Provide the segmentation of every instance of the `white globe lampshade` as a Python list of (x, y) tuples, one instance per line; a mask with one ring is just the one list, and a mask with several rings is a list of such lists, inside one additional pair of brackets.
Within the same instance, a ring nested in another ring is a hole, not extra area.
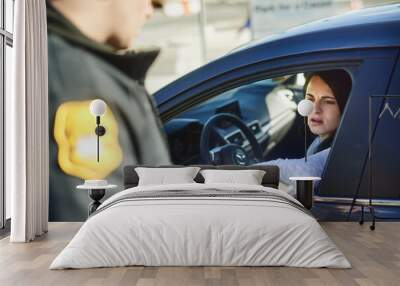
[(300, 101), (297, 107), (298, 113), (302, 116), (304, 117), (310, 115), (312, 112), (314, 107), (312, 101), (311, 101), (307, 99), (304, 99)]
[(95, 99), (97, 100), (93, 100), (90, 104), (90, 112), (95, 116), (103, 116), (106, 111), (106, 106), (107, 106), (105, 102), (104, 101), (100, 99)]

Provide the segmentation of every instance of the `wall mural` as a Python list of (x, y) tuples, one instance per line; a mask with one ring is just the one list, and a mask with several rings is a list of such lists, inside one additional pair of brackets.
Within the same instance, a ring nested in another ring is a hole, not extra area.
[[(107, 179), (110, 184), (122, 185), (122, 169), (124, 165), (135, 164), (161, 165), (166, 164), (274, 164), (280, 166), (282, 186), (289, 192), (294, 193), (294, 182), (290, 181), (290, 176), (321, 176), (351, 88), (351, 79), (345, 70), (335, 70), (293, 74), (242, 85), (217, 95), (206, 101), (198, 104), (161, 125), (155, 105), (143, 86), (146, 71), (157, 55), (158, 51), (120, 53), (111, 45), (97, 43), (87, 37), (55, 7), (48, 5), (49, 69), (50, 146), (51, 165), (50, 178), (50, 220), (84, 220), (87, 216), (88, 197), (86, 191), (75, 188), (86, 180)], [(101, 160), (97, 160), (96, 118), (90, 111), (90, 104), (95, 99), (101, 99), (107, 106), (100, 123), (105, 129), (104, 135), (99, 138), (99, 149)], [(231, 122), (240, 121), (256, 114), (270, 119), (270, 124), (266, 125), (258, 119), (250, 122), (245, 128), (257, 140), (251, 151), (246, 149), (245, 139), (246, 130), (240, 130)], [(297, 104), (305, 98), (309, 100), (314, 109), (305, 121), (297, 110)], [(186, 125), (192, 121), (204, 123), (204, 130), (209, 130), (210, 139), (206, 147), (202, 145), (198, 125)], [(207, 121), (221, 113), (230, 115), (215, 121), (215, 126), (206, 128)], [(214, 136), (214, 127), (222, 132), (224, 141)], [(309, 145), (304, 146), (304, 127), (309, 129), (307, 133)], [(108, 195), (119, 190), (109, 190)], [(309, 160), (303, 160), (306, 154)]]

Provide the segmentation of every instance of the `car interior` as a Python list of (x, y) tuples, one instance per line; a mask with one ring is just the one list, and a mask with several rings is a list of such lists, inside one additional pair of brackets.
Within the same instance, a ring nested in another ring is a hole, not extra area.
[(297, 103), (303, 99), (303, 86), (306, 80), (303, 73), (289, 75), (267, 79), (240, 86), (217, 95), (197, 105), (166, 122), (164, 126), (169, 142), (171, 157), (174, 164), (226, 164), (247, 165), (283, 157), (292, 158), (299, 158), (304, 156), (304, 121), (297, 111)]

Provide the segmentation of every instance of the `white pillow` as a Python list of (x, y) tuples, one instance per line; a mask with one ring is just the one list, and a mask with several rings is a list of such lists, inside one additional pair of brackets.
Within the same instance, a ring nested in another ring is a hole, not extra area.
[(187, 167), (165, 168), (154, 168), (138, 167), (134, 169), (137, 173), (139, 178), (138, 185), (139, 186), (155, 185), (174, 184), (195, 183), (194, 179), (200, 169), (199, 167)]
[(242, 184), (257, 185), (261, 185), (262, 180), (266, 172), (262, 170), (223, 170), (207, 169), (205, 170), (201, 170), (200, 172), (204, 178), (206, 183), (229, 183)]

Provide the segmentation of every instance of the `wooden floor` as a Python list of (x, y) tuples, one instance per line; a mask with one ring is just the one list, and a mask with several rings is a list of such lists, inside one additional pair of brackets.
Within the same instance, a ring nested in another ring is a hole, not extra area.
[(78, 285), (138, 285), (142, 286), (159, 285), (173, 286), (186, 285), (253, 285), (257, 286), (266, 285), (380, 285), (388, 286), (393, 285), (400, 285), (400, 222), (378, 222), (375, 232), (369, 231), (368, 224), (361, 226), (354, 222), (330, 222), (321, 224), (352, 264), (353, 268), (348, 270), (334, 269), (311, 269), (280, 267), (132, 267), (77, 270), (48, 270), (49, 264), (62, 249), (77, 231), (81, 224), (77, 223), (51, 223), (48, 234), (32, 243), (24, 244), (10, 244), (8, 238), (0, 240), (0, 286), (35, 285), (73, 286)]

